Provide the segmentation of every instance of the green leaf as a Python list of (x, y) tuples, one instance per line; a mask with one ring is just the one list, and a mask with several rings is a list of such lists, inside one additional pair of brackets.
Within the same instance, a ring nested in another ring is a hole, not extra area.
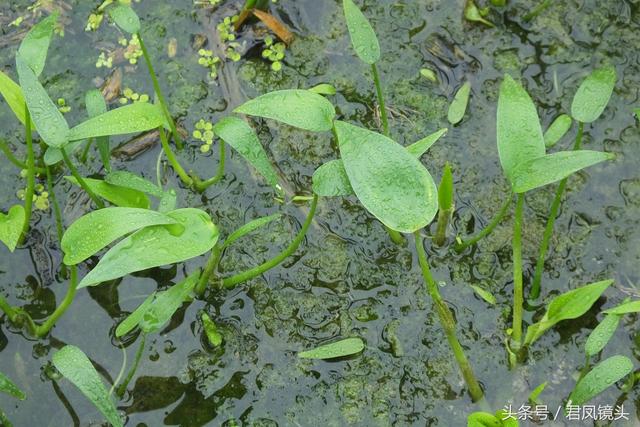
[(510, 75), (506, 75), (500, 87), (497, 115), (497, 140), (500, 162), (507, 178), (513, 183), (515, 171), (520, 164), (536, 159), (545, 155), (545, 149), (544, 140), (536, 108), (526, 91)]
[(412, 155), (417, 158), (419, 158), (433, 145), (443, 136), (448, 132), (448, 128), (443, 128), (428, 136), (406, 147), (406, 150)]
[(140, 30), (141, 24), (138, 16), (130, 6), (122, 4), (120, 4), (108, 9), (111, 18), (119, 28), (131, 34), (137, 34)]
[(108, 251), (101, 259), (94, 269), (88, 273), (80, 283), (79, 288), (98, 285), (103, 282), (119, 278), (131, 273), (165, 265), (181, 262), (198, 256), (210, 250), (217, 242), (219, 234), (218, 230), (207, 213), (199, 209), (188, 208), (175, 210), (166, 214), (176, 220), (181, 227), (175, 225), (167, 226), (160, 225), (148, 227), (138, 231), (122, 240)]
[[(87, 92), (85, 96), (85, 102), (87, 113), (90, 118), (100, 116), (108, 111), (105, 99), (100, 91), (96, 89), (94, 89)], [(109, 172), (111, 171), (110, 158), (110, 147), (109, 136), (103, 136), (96, 138), (96, 141), (102, 162), (106, 170)]]
[(512, 185), (514, 193), (523, 193), (561, 180), (580, 170), (606, 160), (611, 160), (615, 158), (614, 154), (585, 150), (571, 151), (558, 152), (525, 162), (516, 167), (512, 174)]
[(537, 405), (538, 401), (539, 395), (543, 392), (547, 385), (547, 382), (543, 382), (543, 383), (536, 387), (530, 394), (528, 398), (528, 401), (533, 403)]
[(494, 27), (494, 24), (483, 17), (480, 11), (473, 0), (466, 0), (464, 12), (465, 19), (471, 22), (478, 22), (483, 24), (489, 27)]
[(23, 205), (14, 205), (9, 210), (7, 214), (0, 213), (0, 239), (8, 248), (12, 252), (14, 251), (20, 239), (25, 219), (25, 211)]
[(438, 208), (436, 184), (424, 166), (401, 146), (383, 135), (343, 122), (337, 121), (335, 126), (342, 160), (352, 188), (365, 208), (389, 228), (400, 232), (411, 233), (427, 225), (433, 220)]
[(152, 226), (176, 224), (176, 220), (169, 216), (158, 212), (145, 209), (118, 207), (111, 207), (91, 212), (81, 217), (70, 226), (63, 235), (61, 246), (65, 254), (64, 263), (69, 266), (77, 264), (87, 259), (118, 239), (141, 228)]
[(255, 132), (251, 126), (242, 119), (235, 117), (225, 117), (217, 123), (213, 128), (214, 133), (238, 152), (263, 176), (272, 187), (279, 191), (278, 176), (270, 161)]
[(617, 314), (621, 315), (624, 314), (640, 312), (640, 300), (636, 300), (638, 301), (633, 301), (624, 303), (616, 307), (606, 310), (605, 309), (605, 313), (612, 314)]
[(167, 291), (158, 292), (154, 300), (144, 314), (140, 326), (145, 333), (152, 333), (160, 330), (166, 322), (170, 320), (173, 315), (182, 305), (187, 299), (196, 285), (200, 276), (198, 272), (192, 274), (181, 282), (171, 287)]
[(160, 106), (152, 103), (139, 102), (114, 109), (95, 117), (93, 117), (73, 128), (69, 132), (69, 140), (73, 141), (78, 140), (98, 137), (142, 132), (165, 125), (165, 117)]
[(439, 211), (451, 211), (454, 207), (454, 188), (453, 177), (449, 163), (447, 162), (444, 167), (443, 176), (439, 185), (438, 189)]
[(1, 372), (0, 373), (0, 392), (2, 392), (21, 400), (25, 400), (26, 396), (24, 392), (19, 389), (17, 385), (10, 380), (10, 379)]
[[(61, 149), (55, 147), (49, 146), (45, 152), (44, 159), (45, 165), (51, 166), (56, 164), (62, 161), (63, 157)], [(76, 141), (66, 144), (64, 147), (68, 154), (70, 155), (79, 149), (87, 141), (82, 140)]]
[(294, 127), (315, 132), (328, 131), (332, 129), (335, 110), (332, 104), (322, 96), (307, 90), (282, 90), (268, 93), (249, 101), (234, 110), (234, 112), (276, 120)]
[(158, 211), (164, 213), (170, 212), (176, 208), (177, 200), (177, 194), (175, 190), (171, 189), (164, 192), (160, 200), (158, 207)]
[(22, 59), (33, 71), (36, 76), (40, 76), (44, 68), (49, 47), (54, 31), (58, 16), (58, 13), (54, 13), (33, 26), (24, 38), (19, 46), (18, 53)]
[(56, 368), (61, 374), (75, 385), (104, 416), (114, 427), (122, 427), (123, 424), (117, 411), (100, 377), (91, 362), (83, 352), (77, 347), (71, 345), (67, 345), (53, 355), (53, 363)]
[(151, 195), (158, 198), (163, 197), (164, 193), (162, 189), (148, 180), (133, 173), (126, 171), (115, 171), (108, 174), (105, 178), (105, 182), (122, 187), (134, 190)]
[(354, 194), (342, 161), (341, 159), (330, 161), (322, 165), (314, 173), (312, 178), (314, 194), (323, 197), (348, 196)]
[(282, 216), (278, 213), (265, 217), (256, 219), (246, 224), (239, 228), (230, 235), (224, 242), (221, 249), (227, 248), (232, 244), (239, 239), (256, 230), (267, 225), (275, 220), (279, 219)]
[(615, 355), (599, 363), (577, 383), (569, 398), (571, 405), (583, 405), (602, 392), (632, 372), (634, 368), (633, 363), (629, 358), (621, 355)]
[(16, 59), (17, 70), (19, 77), (19, 81), (34, 125), (41, 137), (47, 145), (58, 148), (67, 143), (69, 130), (68, 124), (37, 78), (33, 71), (21, 57), (18, 53)]
[(203, 312), (201, 316), (202, 321), (204, 330), (208, 340), (213, 347), (217, 347), (221, 345), (223, 340), (222, 336), (219, 332), (216, 325), (207, 314)]
[(618, 326), (622, 316), (618, 314), (607, 314), (603, 320), (596, 326), (587, 339), (585, 346), (585, 351), (588, 356), (595, 356), (603, 349), (613, 336)]
[(607, 66), (593, 71), (584, 81), (580, 86), (574, 97), (571, 109), (573, 118), (584, 123), (590, 123), (598, 119), (606, 107), (609, 101), (616, 83), (617, 75), (615, 67), (611, 66)]
[(487, 291), (480, 287), (475, 285), (470, 285), (471, 288), (484, 300), (488, 303), (492, 305), (495, 305), (497, 301), (495, 297), (488, 291)]
[(553, 299), (549, 305), (547, 311), (541, 320), (528, 328), (524, 344), (529, 345), (539, 338), (544, 332), (561, 321), (578, 318), (588, 311), (601, 295), (613, 282), (613, 280), (605, 280), (581, 287), (562, 294)]
[(572, 126), (573, 120), (571, 117), (565, 114), (560, 114), (552, 123), (544, 134), (544, 139), (546, 148), (550, 148), (556, 145), (569, 130)]
[(14, 82), (11, 78), (1, 71), (0, 72), (0, 92), (18, 120), (24, 125), (26, 122), (26, 109), (25, 104), (26, 102), (23, 95), (22, 90), (18, 84)]
[(298, 353), (299, 358), (322, 359), (331, 359), (353, 355), (361, 352), (365, 347), (364, 342), (359, 338), (349, 338), (321, 346), (314, 349)]
[(343, 7), (348, 29), (352, 44), (359, 58), (364, 62), (371, 65), (375, 64), (380, 58), (381, 54), (378, 40), (374, 30), (368, 20), (352, 0), (343, 0)]
[(467, 421), (467, 427), (502, 427), (502, 423), (495, 415), (485, 412), (474, 412), (468, 416)]
[(465, 82), (457, 92), (452, 102), (449, 107), (448, 112), (448, 121), (454, 125), (460, 122), (464, 117), (468, 104), (470, 95), (471, 87), (470, 82)]
[(146, 298), (144, 302), (139, 306), (120, 323), (116, 329), (115, 334), (119, 338), (127, 334), (131, 331), (138, 326), (138, 325), (142, 320), (144, 315), (149, 308), (155, 297), (156, 293), (154, 292)]
[[(83, 178), (88, 187), (97, 195), (102, 198), (117, 206), (126, 207), (148, 209), (150, 206), (150, 201), (146, 195), (139, 191), (110, 184), (102, 180), (87, 178)], [(75, 178), (70, 176), (63, 177), (73, 184), (78, 186), (78, 184)]]
[(309, 89), (309, 91), (322, 95), (331, 96), (336, 94), (336, 89), (333, 85), (329, 84), (319, 84)]

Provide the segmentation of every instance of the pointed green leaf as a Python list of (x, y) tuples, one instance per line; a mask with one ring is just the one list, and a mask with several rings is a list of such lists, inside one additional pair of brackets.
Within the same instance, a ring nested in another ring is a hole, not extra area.
[(562, 294), (554, 298), (549, 305), (547, 311), (542, 319), (528, 328), (525, 340), (525, 344), (529, 345), (539, 338), (544, 332), (561, 321), (578, 318), (587, 312), (600, 296), (613, 282), (613, 280), (606, 280), (581, 287)]
[(544, 390), (549, 382), (544, 381), (546, 382), (544, 382), (538, 386), (529, 394), (528, 401), (533, 403), (537, 405), (539, 396)]
[[(94, 89), (87, 92), (85, 96), (85, 102), (87, 113), (90, 118), (96, 117), (105, 113), (108, 111), (105, 99), (100, 91), (96, 89)], [(102, 162), (107, 171), (111, 171), (110, 158), (110, 149), (109, 136), (103, 136), (96, 138), (96, 141)]]
[[(51, 166), (63, 161), (63, 157), (61, 149), (55, 147), (49, 146), (45, 152), (44, 158), (44, 162), (46, 166)], [(75, 152), (82, 146), (87, 142), (83, 140), (76, 141), (66, 144), (64, 147), (67, 153), (70, 155)]]
[(498, 150), (501, 164), (507, 178), (513, 183), (515, 169), (522, 163), (544, 156), (545, 152), (544, 140), (536, 108), (528, 94), (521, 85), (510, 76), (506, 74), (500, 88), (497, 115), (497, 138)]
[(143, 315), (140, 325), (141, 329), (146, 333), (151, 333), (159, 331), (165, 323), (169, 321), (173, 315), (187, 300), (197, 283), (199, 278), (199, 273), (194, 273), (181, 282), (164, 291), (157, 293), (155, 298)]
[(158, 198), (163, 197), (164, 193), (162, 189), (155, 184), (146, 179), (128, 171), (115, 171), (108, 174), (105, 178), (105, 182), (122, 187), (134, 190), (151, 195)]
[(365, 208), (389, 228), (400, 232), (411, 233), (427, 225), (433, 220), (438, 208), (436, 184), (424, 166), (401, 146), (383, 135), (339, 121), (335, 125), (342, 160), (352, 188)]
[(588, 356), (595, 356), (603, 349), (613, 336), (619, 324), (621, 317), (619, 314), (607, 314), (603, 320), (596, 326), (587, 339), (585, 346), (585, 351)]
[(322, 95), (329, 96), (335, 95), (336, 93), (336, 89), (333, 85), (329, 84), (319, 84), (309, 89), (309, 91)]
[(89, 272), (79, 284), (79, 288), (98, 285), (103, 282), (119, 278), (131, 273), (165, 265), (181, 262), (198, 256), (210, 250), (218, 240), (218, 230), (207, 213), (198, 209), (189, 208), (176, 210), (166, 214), (176, 220), (181, 227), (176, 225), (166, 226), (161, 225), (148, 227), (138, 231), (122, 240), (107, 252), (93, 270)]
[(378, 40), (374, 30), (368, 20), (352, 0), (343, 0), (343, 7), (348, 29), (352, 44), (359, 58), (366, 63), (372, 65), (380, 59), (381, 54)]
[(443, 136), (448, 132), (448, 128), (443, 128), (428, 136), (406, 147), (406, 150), (412, 155), (417, 158), (419, 158), (433, 145)]
[(544, 134), (544, 139), (546, 148), (550, 148), (556, 145), (569, 130), (572, 126), (573, 120), (571, 117), (565, 114), (560, 114), (552, 123)]
[(606, 160), (611, 160), (615, 158), (613, 154), (601, 152), (585, 150), (578, 151), (569, 151), (559, 152), (548, 155), (522, 163), (513, 171), (512, 178), (513, 191), (516, 193), (523, 193), (561, 180), (580, 170)]
[(55, 26), (57, 22), (58, 13), (54, 13), (33, 26), (24, 38), (19, 46), (18, 53), (22, 59), (33, 71), (36, 76), (40, 76), (44, 68), (49, 47), (54, 31)]
[(0, 372), (0, 391), (21, 400), (27, 399), (25, 393), (19, 389), (17, 385), (10, 380), (7, 376)]
[(620, 355), (615, 355), (601, 362), (597, 365), (579, 381), (569, 397), (572, 405), (583, 405), (602, 392), (613, 385), (618, 381), (622, 379), (632, 372), (634, 368), (633, 362), (627, 357)]
[[(91, 178), (83, 178), (88, 187), (97, 195), (102, 198), (117, 206), (126, 207), (148, 209), (150, 206), (150, 200), (145, 194), (139, 191), (106, 183), (105, 181)], [(63, 177), (73, 184), (78, 186), (78, 184), (75, 178), (70, 176)]]
[(169, 216), (158, 212), (145, 209), (118, 207), (111, 207), (92, 212), (79, 218), (66, 230), (61, 242), (61, 247), (65, 254), (64, 261), (65, 265), (75, 265), (87, 259), (118, 239), (141, 228), (160, 225), (177, 224), (176, 220)]
[(0, 72), (0, 93), (4, 98), (10, 108), (18, 120), (24, 125), (26, 121), (25, 115), (26, 113), (26, 102), (23, 95), (22, 90), (18, 84), (14, 82), (11, 78), (1, 71)]
[(625, 303), (611, 309), (605, 310), (605, 313), (614, 314), (620, 314), (620, 315), (624, 314), (640, 312), (640, 300), (636, 300), (638, 301), (633, 301)]
[(111, 18), (119, 28), (131, 34), (137, 34), (140, 30), (141, 24), (138, 16), (130, 6), (122, 4), (119, 4), (108, 9)]
[(152, 103), (139, 102), (114, 109), (95, 117), (91, 118), (75, 127), (69, 131), (69, 140), (73, 141), (78, 140), (98, 137), (142, 132), (165, 125), (165, 117), (160, 106)]
[(71, 345), (67, 345), (53, 355), (53, 363), (56, 368), (61, 374), (75, 385), (104, 416), (113, 427), (122, 427), (123, 424), (117, 411), (100, 377), (91, 362), (83, 352), (78, 348)]
[(266, 179), (269, 184), (277, 190), (279, 189), (278, 178), (277, 174), (258, 138), (252, 127), (242, 119), (235, 117), (225, 117), (217, 123), (213, 128), (214, 133), (238, 152)]
[(294, 127), (315, 132), (328, 131), (332, 129), (335, 110), (332, 104), (322, 96), (307, 90), (282, 90), (268, 93), (249, 101), (234, 110), (234, 112), (276, 120)]
[(321, 346), (314, 349), (298, 353), (299, 358), (320, 359), (331, 359), (353, 355), (361, 352), (365, 347), (364, 342), (359, 338), (349, 338)]
[(348, 196), (354, 194), (342, 161), (341, 159), (330, 161), (322, 165), (314, 172), (312, 180), (314, 193), (322, 197)]
[(67, 143), (69, 130), (68, 124), (57, 107), (48, 95), (31, 68), (24, 62), (18, 53), (16, 59), (17, 70), (19, 77), (19, 81), (34, 125), (41, 137), (47, 145), (58, 148)]
[(571, 114), (575, 120), (585, 123), (590, 123), (598, 119), (606, 107), (609, 101), (616, 83), (617, 75), (615, 67), (611, 66), (607, 66), (593, 71), (580, 86), (574, 97), (571, 109)]
[(23, 205), (14, 205), (9, 210), (7, 214), (0, 213), (0, 239), (8, 248), (12, 252), (15, 250), (21, 235), (25, 219), (25, 211)]
[(460, 88), (457, 92), (452, 102), (449, 107), (448, 112), (448, 121), (454, 125), (460, 122), (464, 117), (468, 105), (471, 89), (471, 85), (467, 80)]
[(120, 323), (116, 329), (115, 334), (119, 338), (127, 334), (135, 328), (136, 328), (143, 318), (145, 313), (146, 313), (154, 299), (157, 294), (154, 292), (146, 298), (144, 302), (139, 306)]
[(488, 291), (487, 291), (480, 287), (475, 285), (470, 285), (473, 290), (484, 300), (488, 303), (492, 305), (495, 305), (497, 301), (495, 297)]
[(239, 228), (230, 235), (224, 242), (222, 246), (222, 249), (229, 247), (232, 244), (239, 239), (276, 220), (282, 216), (279, 214), (274, 214), (269, 216), (256, 219), (246, 224)]
[(443, 174), (438, 190), (439, 210), (442, 211), (448, 211), (454, 209), (454, 188), (453, 177), (449, 163), (447, 162), (444, 169)]

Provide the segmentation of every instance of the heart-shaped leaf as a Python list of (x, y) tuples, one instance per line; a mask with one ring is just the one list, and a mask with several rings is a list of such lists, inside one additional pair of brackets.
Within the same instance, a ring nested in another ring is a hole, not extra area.
[[(100, 116), (108, 111), (105, 99), (100, 91), (96, 89), (94, 89), (87, 92), (85, 96), (85, 102), (87, 113), (90, 118)], [(102, 136), (95, 139), (100, 155), (102, 163), (107, 171), (111, 171), (110, 158), (110, 147), (109, 136)]]
[(135, 12), (129, 5), (119, 4), (108, 9), (110, 17), (111, 17), (118, 27), (127, 32), (133, 34), (137, 34), (140, 30), (141, 24), (138, 16)]
[[(83, 179), (92, 192), (104, 199), (117, 206), (124, 207), (147, 209), (150, 207), (150, 200), (145, 194), (139, 191), (110, 184), (102, 180), (87, 178), (83, 178)], [(75, 178), (70, 176), (63, 177), (73, 184), (78, 186), (78, 184)]]
[(552, 123), (544, 134), (544, 139), (546, 148), (550, 148), (556, 145), (559, 140), (568, 132), (572, 125), (573, 119), (569, 116), (565, 114), (560, 114)]
[(22, 90), (18, 84), (14, 82), (11, 78), (1, 71), (0, 72), (0, 93), (4, 98), (18, 120), (24, 125), (26, 122), (25, 113), (26, 115), (26, 108), (25, 106), (26, 102), (23, 95)]
[(371, 65), (377, 62), (381, 56), (379, 43), (376, 34), (368, 20), (352, 0), (343, 0), (343, 7), (348, 29), (352, 44), (359, 58), (364, 62)]
[(19, 389), (17, 385), (10, 380), (7, 376), (0, 372), (0, 392), (2, 392), (21, 400), (24, 400), (26, 397), (25, 393)]
[(0, 239), (8, 248), (12, 252), (14, 251), (20, 238), (24, 224), (25, 218), (25, 211), (23, 205), (13, 205), (7, 214), (0, 213)]
[(460, 88), (457, 92), (452, 102), (449, 107), (447, 117), (449, 122), (454, 125), (460, 122), (464, 117), (468, 104), (471, 91), (471, 86), (469, 82), (465, 82)]
[(596, 355), (603, 349), (613, 336), (618, 326), (622, 316), (618, 314), (607, 314), (603, 320), (596, 326), (587, 339), (585, 346), (585, 351), (587, 355), (591, 357)]
[(54, 33), (54, 29), (57, 22), (58, 13), (56, 12), (33, 26), (24, 38), (19, 46), (18, 53), (24, 61), (33, 71), (36, 76), (40, 76), (44, 68), (49, 46)]
[(593, 71), (580, 86), (574, 97), (572, 104), (571, 111), (573, 118), (584, 123), (590, 123), (598, 119), (606, 107), (609, 101), (616, 83), (617, 75), (615, 67), (611, 66), (607, 66)]
[(349, 338), (323, 345), (311, 350), (298, 353), (299, 358), (320, 359), (331, 359), (353, 355), (361, 352), (365, 347), (364, 342), (359, 338)]
[(579, 381), (569, 397), (571, 404), (579, 406), (584, 404), (631, 373), (634, 368), (633, 362), (627, 357), (620, 355), (615, 355), (601, 362), (597, 365)]

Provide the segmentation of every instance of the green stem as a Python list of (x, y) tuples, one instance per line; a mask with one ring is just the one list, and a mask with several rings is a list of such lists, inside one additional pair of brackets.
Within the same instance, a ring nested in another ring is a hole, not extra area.
[(225, 170), (225, 148), (226, 144), (222, 141), (220, 141), (219, 154), (220, 159), (219, 160), (218, 169), (216, 175), (209, 179), (205, 181), (201, 181), (197, 176), (192, 174), (192, 177), (195, 189), (200, 192), (204, 191), (211, 186), (221, 181), (224, 176)]
[(17, 313), (16, 309), (9, 304), (3, 296), (0, 296), (0, 310), (6, 314), (10, 321), (14, 322), (16, 317)]
[(438, 215), (438, 219), (437, 224), (436, 233), (434, 237), (434, 243), (439, 247), (443, 246), (446, 240), (448, 226), (453, 213), (453, 209), (447, 209), (443, 210), (439, 210)]
[(475, 403), (483, 398), (483, 392), (476, 378), (472, 368), (456, 335), (456, 324), (452, 313), (440, 294), (438, 286), (431, 273), (429, 265), (424, 248), (423, 240), (418, 230), (414, 233), (415, 239), (415, 244), (422, 273), (427, 289), (436, 307), (440, 322), (443, 328), (448, 341), (463, 377), (469, 389), (469, 393)]
[(132, 379), (138, 367), (140, 361), (143, 354), (146, 341), (146, 334), (143, 333), (140, 345), (136, 353), (133, 365), (127, 376), (121, 385), (117, 388), (116, 395), (121, 398), (126, 391), (128, 385)]
[(209, 282), (209, 279), (214, 272), (218, 265), (220, 260), (221, 252), (221, 247), (217, 244), (212, 250), (209, 258), (202, 273), (196, 286), (195, 291), (197, 295), (202, 295), (204, 292)]
[(454, 247), (455, 251), (459, 253), (463, 251), (467, 248), (476, 244), (482, 239), (492, 233), (498, 224), (502, 221), (508, 210), (511, 205), (514, 193), (510, 192), (508, 197), (503, 204), (500, 209), (498, 213), (487, 226), (471, 239), (459, 242)]
[(82, 163), (86, 163), (90, 149), (94, 141), (93, 137), (92, 139), (91, 137), (87, 143), (86, 143), (83, 151), (80, 158)]
[(13, 425), (8, 419), (6, 416), (6, 414), (0, 408), (0, 425), (2, 425), (4, 427), (13, 427)]
[[(0, 151), (2, 151), (10, 162), (20, 169), (29, 169), (26, 163), (16, 158), (10, 148), (6, 141), (0, 138)], [(45, 170), (43, 168), (35, 167), (34, 169), (36, 173), (40, 174), (44, 174)]]
[(190, 188), (193, 184), (193, 179), (188, 175), (175, 156), (169, 145), (164, 129), (160, 126), (159, 131), (162, 147), (164, 152), (172, 166), (184, 184)]
[(80, 186), (89, 196), (99, 209), (103, 209), (105, 206), (101, 199), (96, 195), (86, 183), (69, 157), (64, 147), (61, 147), (60, 150), (62, 154), (64, 162), (70, 170), (72, 175)]
[(19, 241), (19, 245), (23, 243), (28, 233), (29, 229), (32, 212), (33, 198), (35, 186), (35, 159), (33, 145), (31, 118), (29, 111), (25, 107), (25, 126), (26, 134), (27, 156), (27, 160), (26, 164), (27, 168), (27, 189), (25, 193), (25, 217), (21, 234)]
[(174, 121), (170, 113), (165, 99), (161, 89), (148, 51), (140, 33), (136, 33), (139, 40), (141, 49), (147, 65), (150, 76), (151, 77), (155, 93), (160, 103), (170, 128), (175, 142), (178, 149), (181, 150), (183, 146), (182, 140), (178, 132)]
[(390, 134), (389, 129), (388, 115), (385, 102), (379, 74), (378, 69), (375, 63), (371, 65), (372, 69), (377, 96), (381, 114), (381, 118), (383, 127), (383, 132), (388, 138)]
[[(511, 348), (513, 354), (517, 355), (520, 350), (522, 339), (522, 320), (524, 300), (523, 293), (522, 253), (521, 246), (521, 238), (522, 222), (524, 199), (524, 194), (518, 194), (515, 213), (513, 237), (512, 246), (513, 244), (513, 275), (514, 289), (513, 318)], [(517, 363), (517, 357), (510, 354), (510, 364), (513, 368)]]
[[(555, 221), (558, 215), (563, 195), (569, 178), (565, 178), (560, 182), (554, 199), (551, 206), (538, 257), (531, 289), (529, 296), (529, 300), (534, 300), (539, 297), (541, 289), (541, 280), (546, 256), (554, 229)], [(584, 129), (584, 123), (579, 122), (578, 131), (574, 145), (573, 150), (578, 150), (581, 148)]]
[(64, 232), (64, 228), (62, 222), (62, 216), (61, 212), (54, 189), (54, 185), (52, 175), (49, 167), (46, 167), (47, 189), (49, 194), (49, 198), (53, 207), (56, 223), (56, 229), (59, 243), (61, 242)]
[(285, 250), (275, 257), (258, 266), (246, 271), (224, 279), (221, 285), (230, 290), (238, 284), (254, 278), (275, 267), (295, 252), (305, 237), (306, 234), (315, 214), (318, 200), (318, 196), (314, 195), (310, 210), (301, 229), (294, 239)]
[(550, 6), (552, 5), (554, 0), (543, 0), (542, 2), (537, 5), (534, 9), (523, 17), (523, 21), (525, 22), (529, 22), (530, 21), (536, 17), (546, 9)]
[(70, 267), (71, 275), (69, 286), (66, 295), (61, 303), (44, 323), (36, 327), (35, 334), (38, 337), (43, 337), (48, 333), (58, 320), (66, 311), (72, 303), (76, 293), (78, 284), (77, 277), (77, 268), (75, 265)]

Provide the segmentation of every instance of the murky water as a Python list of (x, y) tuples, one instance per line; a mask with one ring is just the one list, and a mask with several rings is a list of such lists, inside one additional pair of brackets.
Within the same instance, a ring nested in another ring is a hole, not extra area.
[[(640, 106), (640, 1), (570, 0), (556, 3), (529, 24), (521, 18), (537, 2), (511, 0), (509, 6), (488, 16), (498, 25), (494, 30), (462, 21), (463, 0), (368, 1), (360, 2), (380, 36), (383, 58), (380, 68), (392, 113), (392, 136), (405, 145), (446, 125), (447, 105), (465, 79), (473, 85), (471, 103), (465, 119), (430, 150), (426, 166), (438, 177), (446, 160), (453, 164), (457, 197), (454, 224), (458, 233), (468, 234), (486, 224), (501, 204), (507, 187), (499, 166), (495, 141), (495, 113), (498, 86), (504, 72), (522, 78), (537, 105), (545, 127), (561, 112), (568, 112), (575, 89), (592, 68), (608, 60), (618, 67), (619, 80), (611, 103), (600, 120), (586, 128), (585, 148), (614, 152), (619, 159), (571, 177), (543, 280), (545, 298), (578, 285), (609, 277), (617, 281), (593, 310), (578, 320), (560, 324), (532, 346), (528, 363), (513, 372), (508, 371), (503, 343), (511, 306), (511, 230), (509, 220), (475, 249), (459, 256), (444, 250), (430, 250), (429, 256), (444, 296), (455, 310), (459, 334), (493, 409), (524, 404), (530, 391), (544, 381), (550, 382), (540, 399), (556, 409), (567, 397), (584, 362), (584, 341), (601, 316), (597, 309), (637, 294), (640, 229), (639, 129), (631, 108)], [(424, 287), (413, 248), (393, 246), (384, 230), (354, 198), (321, 200), (316, 220), (299, 252), (278, 268), (231, 291), (216, 292), (183, 307), (161, 334), (149, 337), (142, 362), (128, 394), (117, 405), (128, 417), (127, 426), (183, 425), (328, 426), (463, 426), (468, 413), (478, 409), (469, 400)], [(238, 10), (238, 1), (225, 0), (215, 11), (196, 8), (189, 0), (156, 2), (144, 0), (135, 6), (143, 20), (144, 34), (173, 109), (189, 132), (200, 118), (216, 122), (240, 101), (268, 91), (332, 83), (339, 91), (333, 98), (341, 118), (376, 128), (375, 98), (368, 68), (357, 60), (350, 45), (338, 0), (279, 0), (273, 9), (298, 35), (278, 73), (260, 58), (259, 27), (245, 31), (239, 41), (246, 44), (246, 58), (229, 66), (224, 87), (211, 83), (191, 44), (198, 33), (211, 38), (218, 21)], [(0, 370), (11, 376), (29, 397), (22, 403), (0, 395), (0, 406), (17, 426), (97, 425), (102, 417), (68, 381), (52, 382), (46, 375), (53, 352), (65, 344), (79, 345), (99, 367), (106, 380), (116, 378), (124, 356), (114, 337), (115, 326), (153, 290), (170, 286), (205, 262), (204, 257), (187, 263), (130, 276), (113, 285), (84, 289), (47, 339), (34, 342), (0, 318)], [(73, 110), (66, 117), (73, 124), (82, 121), (84, 92), (110, 72), (94, 65), (101, 51), (117, 48), (118, 31), (107, 24), (95, 33), (85, 33), (86, 18), (98, 2), (68, 1), (66, 37), (54, 41), (43, 77), (52, 98), (64, 97)], [(0, 246), (0, 291), (11, 303), (25, 306), (37, 320), (49, 315), (67, 288), (59, 273), (61, 258), (50, 213), (38, 212), (27, 244), (12, 254)], [(240, 156), (231, 155), (225, 180), (202, 195), (181, 191), (179, 205), (204, 208), (227, 234), (248, 220), (280, 210), (269, 187), (255, 177)], [(309, 191), (313, 169), (338, 155), (330, 134), (309, 134), (270, 122), (256, 124), (267, 151), (296, 193)], [(220, 272), (227, 275), (259, 263), (288, 244), (305, 215), (292, 206), (283, 209), (288, 218), (226, 251)], [(524, 234), (525, 282), (530, 279), (554, 186), (527, 195)], [(357, 357), (331, 362), (299, 360), (295, 353), (335, 338), (355, 335), (365, 338), (368, 348)], [(28, 27), (7, 27), (31, 2), (5, 0), (0, 7), (0, 64), (14, 78), (15, 36)], [(639, 335), (635, 317), (627, 316), (603, 355), (624, 354), (640, 365)], [(86, 211), (86, 196), (59, 177), (56, 186), (68, 223)], [(638, 388), (627, 394), (613, 387), (593, 402), (605, 404), (623, 403), (631, 421), (614, 425), (638, 425)], [(1, 160), (0, 207), (18, 203), (15, 193), (25, 184), (13, 166)], [(181, 157), (204, 177), (215, 173), (217, 154), (202, 155), (193, 140)], [(140, 93), (153, 93), (144, 65), (118, 65), (124, 68), (123, 86)], [(153, 180), (159, 145), (134, 160), (115, 162), (115, 168), (134, 170)], [(226, 344), (214, 351), (206, 343), (198, 314), (205, 310), (220, 325)], [(23, 134), (5, 104), (0, 107), (3, 138), (19, 146)], [(471, 283), (495, 293), (499, 302), (492, 307), (473, 294)], [(422, 67), (435, 69), (439, 83), (431, 83), (418, 73)], [(130, 364), (140, 338), (126, 341), (127, 358)], [(165, 54), (171, 37), (177, 39), (177, 55), (171, 59)], [(97, 158), (82, 169), (89, 175), (100, 169)], [(559, 145), (569, 148), (575, 129)], [(543, 310), (526, 312), (527, 323)], [(170, 170), (167, 185), (179, 186)]]

